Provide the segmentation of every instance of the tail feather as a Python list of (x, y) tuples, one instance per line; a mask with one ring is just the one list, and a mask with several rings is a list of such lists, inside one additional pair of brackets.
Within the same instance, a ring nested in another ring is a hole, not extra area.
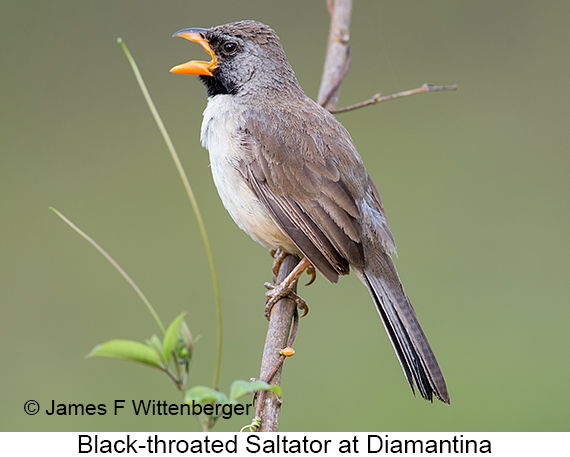
[(363, 269), (357, 272), (363, 283), (368, 287), (410, 386), (414, 392), (414, 383), (423, 398), (429, 401), (433, 401), (433, 395), (448, 405), (450, 401), (444, 378), (434, 354), (424, 333), (418, 321), (413, 308), (401, 285), (394, 266), (389, 256), (385, 253), (386, 257), (381, 264), (368, 260)]

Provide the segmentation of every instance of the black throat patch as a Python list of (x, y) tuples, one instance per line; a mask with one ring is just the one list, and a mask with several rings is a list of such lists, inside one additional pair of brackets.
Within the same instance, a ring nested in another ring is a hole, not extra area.
[(206, 87), (208, 97), (212, 97), (216, 95), (225, 94), (229, 94), (233, 95), (237, 92), (237, 88), (235, 84), (229, 81), (224, 78), (220, 78), (215, 75), (213, 76), (200, 75), (199, 77)]

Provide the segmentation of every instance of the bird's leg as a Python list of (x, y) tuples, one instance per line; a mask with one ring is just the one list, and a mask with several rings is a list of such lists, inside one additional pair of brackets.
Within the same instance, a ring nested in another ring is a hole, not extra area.
[(273, 268), (272, 266), (273, 277), (274, 282), (278, 276), (279, 271), (283, 262), (283, 261), (288, 254), (280, 248), (275, 248), (277, 249), (270, 249), (270, 254), (274, 259)]
[(268, 321), (273, 307), (281, 298), (286, 297), (293, 299), (297, 303), (297, 307), (304, 313), (300, 316), (303, 317), (308, 313), (308, 307), (305, 301), (294, 292), (292, 290), (296, 282), (305, 270), (311, 266), (310, 262), (307, 258), (303, 258), (299, 263), (281, 283), (277, 284), (265, 283), (266, 288), (271, 289), (266, 294), (265, 315)]

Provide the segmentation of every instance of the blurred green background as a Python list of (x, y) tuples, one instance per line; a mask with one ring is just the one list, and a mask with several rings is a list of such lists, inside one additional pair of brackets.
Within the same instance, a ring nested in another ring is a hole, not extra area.
[[(569, 360), (570, 184), (568, 59), (570, 3), (558, 1), (462, 1), (410, 2), (390, 1), (355, 2), (351, 28), (352, 66), (342, 88), (340, 106), (364, 100), (379, 90), (386, 94), (430, 84), (459, 84), (459, 91), (419, 95), (340, 115), (378, 186), (399, 248), (398, 269), (447, 379), (453, 405), (430, 404), (412, 396), (367, 292), (353, 274), (333, 287), (322, 278), (302, 292), (312, 311), (301, 323), (295, 357), (285, 363), (282, 431), (568, 431), (570, 427)], [(170, 36), (177, 30), (191, 26), (206, 27), (241, 19), (256, 19), (270, 24), (277, 32), (304, 89), (315, 99), (321, 74), (329, 22), (325, 1), (270, 2), (225, 0), (195, 1), (25, 1), (1, 3), (0, 204), (0, 343), (1, 387), (0, 430), (7, 431), (183, 431), (200, 429), (195, 419), (184, 417), (138, 417), (133, 414), (73, 417), (27, 416), (22, 409), (26, 400), (36, 399), (44, 409), (51, 403), (106, 403), (110, 409), (115, 399), (151, 399), (180, 402), (179, 394), (164, 374), (134, 364), (105, 358), (84, 359), (95, 344), (114, 338), (144, 339), (159, 330), (134, 293), (106, 261), (47, 209), (53, 204), (105, 247), (141, 286), (166, 322), (185, 309), (193, 334), (202, 336), (196, 347), (191, 375), (194, 385), (212, 382), (216, 330), (211, 282), (196, 223), (168, 153), (148, 111), (116, 38), (121, 35), (134, 55), (179, 152), (197, 194), (213, 246), (221, 282), (225, 324), (221, 389), (227, 391), (232, 380), (257, 377), (267, 324), (263, 315), (263, 282), (270, 279), (271, 257), (234, 225), (218, 199), (198, 137), (206, 93), (197, 78), (169, 74), (171, 66), (206, 55), (197, 45)], [(219, 422), (216, 431), (235, 431), (250, 420), (241, 418)]]

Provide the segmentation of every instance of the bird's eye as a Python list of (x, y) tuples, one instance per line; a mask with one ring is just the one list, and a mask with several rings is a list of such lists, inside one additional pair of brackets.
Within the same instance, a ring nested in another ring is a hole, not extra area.
[(237, 47), (237, 43), (233, 42), (230, 41), (223, 44), (223, 50), (225, 54), (230, 55), (236, 52), (238, 45)]

